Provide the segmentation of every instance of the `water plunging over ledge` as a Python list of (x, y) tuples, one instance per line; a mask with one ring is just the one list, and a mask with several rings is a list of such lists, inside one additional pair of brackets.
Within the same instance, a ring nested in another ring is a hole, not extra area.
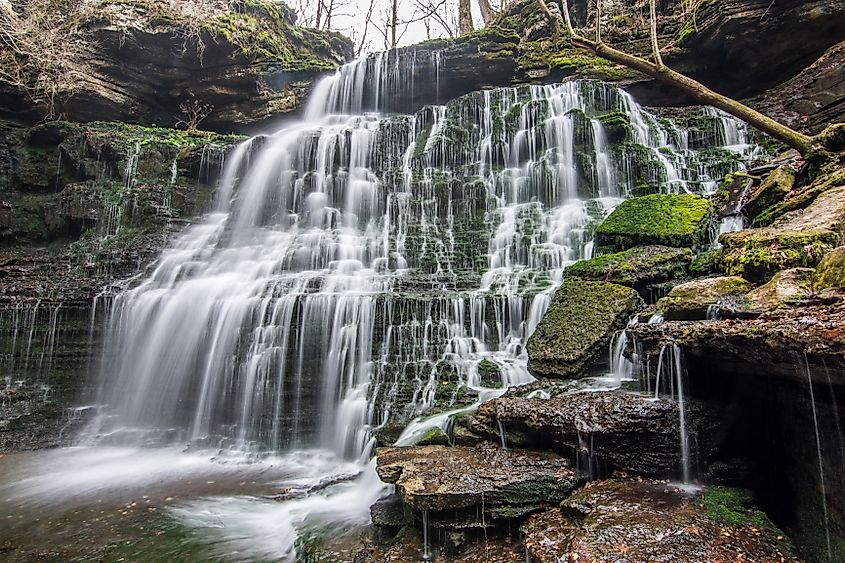
[[(302, 493), (282, 503), (226, 491), (180, 503), (171, 512), (188, 525), (204, 529), (223, 521), (221, 548), (240, 557), (290, 558), (300, 529), (316, 521), (367, 523), (369, 505), (385, 491), (370, 463), (376, 432), (392, 424), (409, 425), (399, 443), (412, 443), (425, 427), (448, 424), (446, 413), (469, 409), (514, 385), (530, 382), (524, 344), (544, 313), (567, 265), (592, 254), (592, 228), (623, 199), (647, 182), (666, 191), (711, 192), (728, 165), (711, 154), (691, 149), (686, 131), (641, 109), (625, 91), (594, 80), (481, 91), (409, 115), (372, 113), (385, 98), (396, 98), (403, 70), (364, 60), (347, 65), (315, 87), (302, 122), (243, 143), (227, 157), (214, 211), (179, 235), (146, 279), (114, 297), (97, 387), (100, 413), (79, 440), (83, 448), (50, 454), (52, 468), (3, 488), (4, 495), (20, 502), (46, 499), (63, 489), (67, 497), (177, 479), (181, 471), (212, 481), (223, 475), (260, 473), (277, 486)], [(712, 136), (736, 146), (738, 139), (717, 129)], [(720, 115), (715, 126), (739, 131), (733, 121)], [(426, 421), (413, 420), (432, 411), (442, 414)], [(104, 470), (85, 475), (96, 461)], [(482, 366), (496, 366), (492, 380)]]

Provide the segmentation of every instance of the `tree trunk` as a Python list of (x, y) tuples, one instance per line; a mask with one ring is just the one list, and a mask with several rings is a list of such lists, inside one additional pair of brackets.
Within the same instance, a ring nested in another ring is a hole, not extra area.
[(474, 29), (471, 12), (471, 7), (470, 0), (459, 0), (459, 26), (460, 34), (462, 35), (473, 31)]
[(489, 1), (490, 0), (478, 0), (478, 2), (483, 22), (485, 26), (489, 25), (495, 16), (495, 13)]
[[(573, 45), (590, 50), (598, 56), (640, 72), (661, 82), (678, 88), (691, 95), (701, 103), (711, 105), (720, 109), (793, 148), (806, 157), (812, 150), (812, 138), (788, 127), (739, 102), (715, 92), (698, 82), (665, 66), (659, 66), (639, 57), (628, 54), (598, 42), (587, 39), (574, 32), (570, 25), (566, 25), (570, 31)], [(538, 0), (546, 15), (550, 17), (551, 13), (543, 0)], [(568, 0), (563, 0), (564, 12), (568, 12)], [(558, 25), (559, 21), (553, 21), (552, 25)], [(597, 25), (597, 36), (600, 29)]]
[(391, 43), (391, 47), (395, 49), (397, 46), (397, 39), (398, 17), (398, 0), (392, 0), (392, 19), (391, 26), (392, 34)]
[(656, 0), (650, 0), (650, 32), (653, 56), (655, 65), (661, 70), (664, 66), (660, 52), (657, 30)]

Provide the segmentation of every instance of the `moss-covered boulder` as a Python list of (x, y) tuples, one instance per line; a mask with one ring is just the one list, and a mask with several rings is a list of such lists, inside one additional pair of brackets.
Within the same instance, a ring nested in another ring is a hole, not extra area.
[(788, 165), (782, 165), (773, 171), (757, 186), (752, 188), (747, 195), (743, 207), (743, 209), (749, 217), (754, 218), (765, 209), (782, 201), (793, 188), (795, 181), (795, 174), (792, 168)]
[(845, 285), (845, 246), (835, 249), (824, 257), (816, 268), (812, 276), (812, 289), (818, 292), (826, 289), (844, 287)]
[(643, 245), (662, 245), (674, 247), (695, 247), (703, 242), (709, 222), (711, 207), (709, 200), (701, 196), (689, 194), (652, 194), (640, 197), (632, 198), (621, 203), (597, 228), (596, 241), (598, 247), (620, 251)]
[(784, 269), (799, 267), (815, 267), (824, 255), (831, 251), (841, 240), (837, 233), (827, 229), (781, 230), (773, 228), (765, 228), (728, 233), (719, 238), (724, 249), (719, 262), (728, 275), (738, 275), (755, 282), (765, 282), (777, 272)]
[(705, 319), (709, 308), (727, 297), (743, 295), (751, 290), (751, 285), (742, 278), (734, 276), (710, 278), (691, 281), (674, 287), (667, 296), (659, 300), (656, 305), (656, 309), (661, 312), (666, 320), (696, 320)]
[[(824, 167), (810, 184), (799, 187), (794, 187), (782, 200), (777, 202), (758, 213), (754, 218), (753, 225), (757, 227), (762, 227), (770, 225), (782, 218), (789, 219), (787, 214), (805, 209), (814, 204), (816, 199), (820, 198), (824, 201), (823, 195), (830, 191), (845, 187), (845, 167), (834, 163)], [(833, 198), (841, 197), (834, 194)]]
[(812, 280), (814, 270), (809, 268), (793, 268), (779, 272), (773, 276), (771, 280), (764, 285), (755, 289), (747, 294), (748, 307), (753, 310), (768, 310), (785, 307), (799, 300), (809, 297), (812, 292)]
[(584, 375), (598, 357), (605, 353), (607, 344), (614, 333), (624, 328), (628, 321), (644, 303), (634, 289), (611, 283), (567, 279), (556, 291), (549, 309), (528, 341), (529, 368), (534, 374), (550, 377), (574, 378)]
[(633, 287), (642, 293), (649, 285), (668, 281), (686, 274), (692, 259), (692, 250), (687, 248), (676, 248), (653, 245), (636, 247), (619, 253), (607, 254), (575, 263), (566, 270), (566, 275), (586, 280), (603, 281)]

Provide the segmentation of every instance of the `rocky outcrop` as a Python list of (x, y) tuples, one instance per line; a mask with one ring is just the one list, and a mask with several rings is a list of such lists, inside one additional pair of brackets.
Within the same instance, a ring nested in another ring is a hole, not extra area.
[(528, 557), (540, 563), (556, 563), (562, 561), (733, 561), (739, 554), (751, 561), (800, 561), (790, 544), (764, 514), (754, 507), (748, 495), (740, 491), (717, 488), (706, 490), (698, 499), (664, 482), (611, 480), (594, 483), (573, 495), (558, 508), (530, 516), (521, 528)]
[(533, 373), (549, 377), (573, 378), (584, 375), (598, 357), (603, 354), (610, 339), (616, 332), (622, 329), (643, 303), (636, 291), (626, 287), (604, 282), (589, 282), (576, 279), (567, 279), (556, 291), (548, 311), (527, 342), (529, 368)]
[(596, 232), (596, 244), (598, 248), (620, 251), (643, 245), (661, 245), (673, 247), (693, 247), (703, 243), (711, 212), (711, 204), (705, 197), (688, 194), (653, 194), (624, 200), (599, 226)]
[(828, 50), (817, 60), (788, 81), (764, 93), (751, 102), (756, 109), (795, 129), (805, 131), (810, 134), (819, 134), (827, 123), (845, 122), (845, 42), (840, 42)]
[[(680, 474), (680, 455), (678, 404), (671, 400), (655, 400), (653, 396), (621, 391), (588, 391), (584, 392), (566, 392), (548, 399), (509, 396), (496, 399), (480, 406), (476, 415), (460, 419), (460, 423), (475, 434), (496, 440), (501, 432), (505, 432), (505, 442), (513, 447), (550, 449), (583, 459), (593, 466), (594, 473), (601, 475), (616, 469), (640, 475), (667, 477)], [(719, 438), (715, 429), (716, 413), (704, 405), (687, 404), (687, 430), (697, 448), (692, 454), (701, 467), (712, 454)]]
[[(118, 0), (93, 8), (87, 3), (62, 8), (64, 18), (47, 25), (77, 39), (66, 52), (47, 55), (64, 58), (64, 67), (73, 77), (43, 75), (38, 67), (30, 73), (26, 91), (0, 80), (0, 119), (29, 126), (47, 116), (64, 115), (76, 121), (114, 120), (171, 127), (179, 120), (190, 120), (183, 111), (183, 103), (210, 107), (202, 127), (226, 132), (252, 130), (269, 120), (299, 109), (314, 79), (352, 57), (352, 43), (341, 35), (296, 27), (294, 14), (285, 4), (260, 0), (232, 0), (222, 9), (208, 6), (195, 11), (190, 3), (146, 2), (125, 2)], [(45, 85), (53, 91), (50, 98), (39, 96), (38, 81), (56, 82)], [(27, 59), (4, 60), (4, 64), (17, 64), (26, 70)], [(38, 33), (39, 27), (33, 24), (31, 33)], [(52, 22), (52, 15), (39, 21)], [(33, 104), (30, 94), (41, 102)]]
[(833, 289), (845, 286), (845, 247), (840, 247), (835, 249), (824, 257), (815, 270), (812, 275), (812, 290), (819, 292), (828, 289)]
[(727, 277), (709, 278), (687, 282), (673, 288), (667, 296), (659, 300), (655, 307), (668, 320), (702, 320), (706, 318), (711, 307), (719, 304), (722, 300), (732, 297), (742, 296), (751, 290), (751, 285), (740, 277), (733, 276)]
[(661, 246), (640, 246), (618, 253), (600, 255), (592, 259), (580, 261), (568, 267), (566, 271), (567, 276), (594, 281), (603, 281), (632, 287), (645, 297), (649, 294), (651, 287), (684, 276), (692, 260), (692, 250), (687, 248), (673, 248)]
[[(750, 281), (763, 282), (769, 279), (777, 272), (783, 269), (798, 267), (815, 267), (825, 254), (840, 244), (845, 226), (845, 186), (835, 187), (828, 186), (804, 209), (789, 212), (782, 215), (768, 227), (753, 229), (721, 235), (720, 242), (724, 248), (720, 260), (722, 266), (726, 272), (732, 275), (741, 275)], [(839, 176), (835, 174), (819, 178), (824, 185), (834, 184)]]
[[(578, 481), (574, 471), (564, 459), (550, 454), (504, 449), (487, 443), (474, 448), (464, 447), (428, 446), (378, 449), (376, 453), (378, 475), (384, 482), (394, 484), (398, 495), (404, 504), (418, 512), (427, 511), (437, 527), (485, 527), (484, 519), (514, 518), (536, 510), (549, 503), (561, 502), (574, 489)], [(464, 514), (463, 509), (472, 509)]]
[(809, 298), (812, 293), (812, 283), (814, 270), (807, 268), (794, 268), (781, 271), (774, 275), (770, 281), (748, 293), (746, 297), (748, 308), (755, 311), (765, 311), (790, 306), (803, 299)]

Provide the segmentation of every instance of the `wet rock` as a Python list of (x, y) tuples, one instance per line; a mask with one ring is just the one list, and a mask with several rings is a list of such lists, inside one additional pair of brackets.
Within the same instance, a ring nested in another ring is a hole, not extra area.
[(598, 357), (602, 356), (611, 337), (625, 326), (630, 318), (643, 304), (642, 300), (634, 289), (610, 283), (567, 279), (556, 291), (549, 309), (528, 341), (529, 369), (535, 374), (550, 377), (572, 378), (581, 376), (588, 370)]
[(783, 200), (786, 195), (791, 191), (795, 183), (795, 173), (792, 167), (788, 165), (782, 165), (773, 171), (757, 186), (750, 190), (742, 207), (742, 209), (749, 217), (754, 218), (765, 209)]
[(668, 295), (657, 302), (656, 309), (662, 313), (667, 320), (682, 320), (705, 319), (710, 307), (729, 297), (742, 295), (751, 290), (751, 284), (739, 277), (731, 276), (727, 277), (709, 278), (687, 282), (673, 288)]
[(837, 288), (845, 286), (845, 247), (838, 247), (824, 257), (815, 270), (812, 276), (812, 289), (816, 292), (831, 288)]
[(654, 194), (629, 199), (621, 203), (598, 227), (596, 233), (596, 247), (620, 251), (643, 245), (661, 245), (675, 247), (693, 247), (703, 242), (708, 224), (711, 208), (710, 202), (704, 197), (688, 194)]
[(674, 248), (662, 246), (640, 246), (619, 253), (607, 254), (577, 262), (567, 268), (565, 275), (593, 281), (604, 281), (635, 288), (642, 295), (646, 293), (649, 285), (666, 282), (685, 275), (692, 259), (692, 250), (687, 248)]
[(675, 343), (681, 346), (690, 368), (708, 373), (722, 370), (734, 377), (741, 375), (754, 375), (795, 379), (806, 386), (806, 371), (802, 367), (805, 358), (811, 368), (812, 376), (827, 385), (827, 376), (835, 384), (845, 384), (845, 304), (840, 296), (831, 296), (832, 302), (769, 310), (752, 319), (734, 319), (704, 322), (677, 321), (651, 325), (640, 323), (627, 329), (632, 338), (636, 340), (643, 359), (651, 356), (653, 362), (666, 342)]
[[(797, 212), (812, 205), (817, 197), (833, 189), (845, 186), (845, 167), (832, 162), (824, 167), (810, 182), (800, 182), (779, 202), (765, 209), (756, 216), (753, 223), (755, 227), (762, 227), (771, 225), (776, 221), (782, 218), (787, 218), (788, 212)], [(832, 210), (838, 206), (834, 203)]]
[(622, 561), (734, 561), (740, 553), (744, 561), (799, 561), (791, 545), (763, 514), (754, 508), (742, 493), (726, 489), (716, 489), (704, 492), (703, 497), (694, 497), (666, 483), (653, 481), (633, 481), (614, 480), (595, 482), (574, 494), (559, 507), (530, 516), (521, 528), (527, 552), (532, 559), (540, 563), (567, 561), (613, 562)]
[(751, 229), (722, 235), (719, 240), (723, 246), (723, 251), (720, 257), (720, 264), (727, 273), (734, 276), (738, 275), (753, 282), (765, 282), (780, 270), (799, 267), (815, 267), (824, 256), (841, 242), (840, 234), (828, 229), (802, 226), (796, 229), (790, 228), (779, 228), (774, 226), (760, 229)]
[(370, 513), (372, 525), (376, 528), (377, 535), (377, 539), (384, 541), (391, 539), (400, 529), (413, 521), (411, 515), (405, 512), (405, 508), (400, 498), (394, 494), (379, 500), (370, 507)]
[[(680, 456), (678, 404), (670, 400), (659, 400), (637, 393), (618, 391), (586, 391), (565, 393), (548, 399), (513, 397), (502, 397), (481, 405), (474, 416), (461, 419), (460, 423), (476, 434), (498, 440), (500, 428), (504, 430), (506, 443), (515, 447), (540, 448), (591, 458), (603, 467), (605, 473), (613, 468), (643, 475), (664, 477), (679, 474)], [(704, 461), (712, 452), (713, 445), (718, 441), (715, 412), (707, 406), (690, 402), (687, 406), (687, 429), (692, 444), (697, 444), (697, 449), (690, 454), (697, 460)]]
[(789, 306), (796, 301), (809, 297), (812, 292), (812, 279), (814, 270), (807, 268), (794, 268), (779, 272), (768, 282), (764, 285), (755, 289), (747, 294), (747, 306), (753, 310), (767, 310)]
[(518, 516), (545, 504), (559, 502), (569, 494), (577, 484), (575, 473), (564, 459), (550, 454), (513, 450), (506, 450), (488, 444), (473, 448), (434, 446), (377, 449), (377, 473), (384, 482), (396, 485), (396, 491), (403, 503), (417, 511), (429, 510), (433, 513), (478, 507), (489, 518)]
[(419, 446), (438, 445), (447, 446), (451, 445), (451, 441), (448, 435), (439, 428), (433, 428), (421, 437), (419, 441), (415, 445)]

